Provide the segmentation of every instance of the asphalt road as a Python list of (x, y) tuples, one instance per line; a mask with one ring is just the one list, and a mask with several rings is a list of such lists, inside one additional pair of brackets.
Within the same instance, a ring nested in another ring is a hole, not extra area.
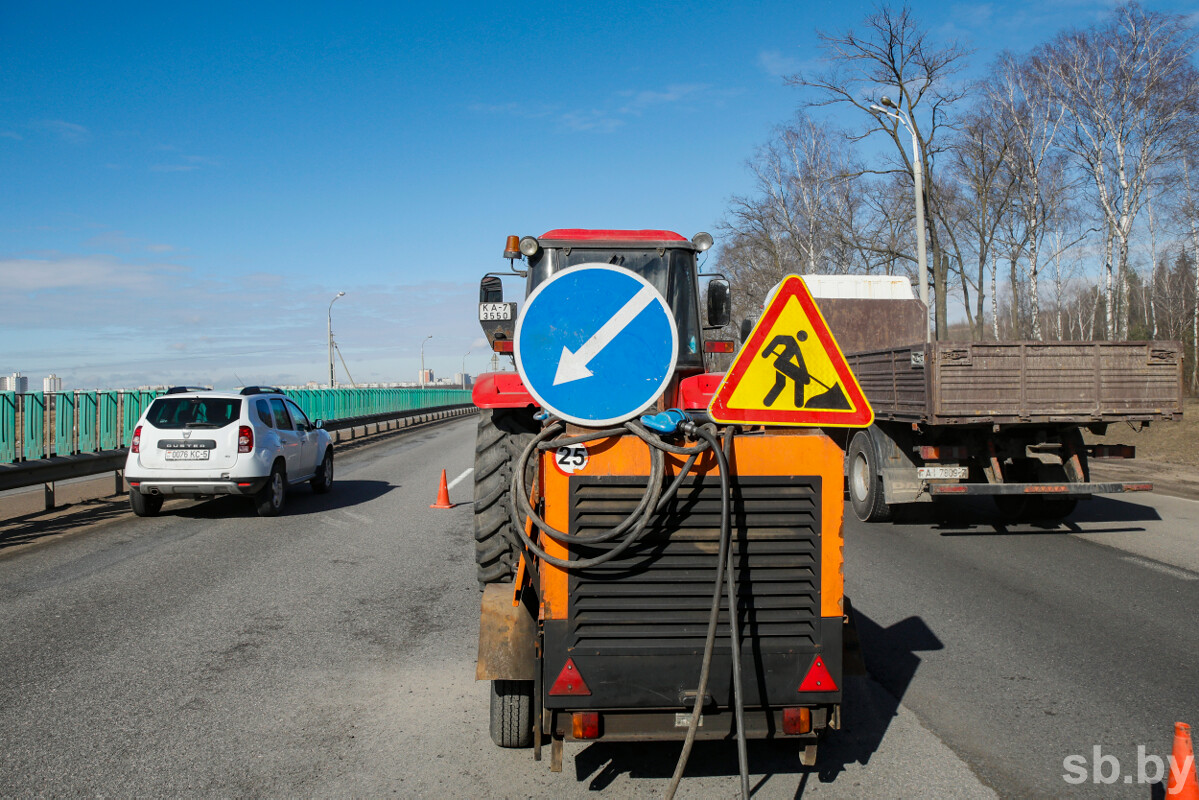
[[(0, 553), (0, 795), (411, 796), (654, 796), (663, 792), (677, 757), (678, 745), (567, 745), (564, 773), (553, 774), (527, 752), (495, 749), (487, 736), (487, 687), (473, 681), (478, 602), (470, 533), (469, 476), (451, 490), (454, 510), (429, 510), (442, 467), (452, 480), (471, 467), (475, 423), (468, 418), (342, 455), (334, 492), (323, 497), (298, 489), (282, 518), (259, 520), (243, 500), (174, 501), (159, 519), (116, 518), (88, 531)], [(847, 525), (847, 573), (871, 676), (846, 682), (845, 730), (824, 745), (816, 769), (804, 770), (790, 749), (762, 744), (749, 749), (756, 797), (971, 797), (1069, 794), (1149, 796), (1149, 786), (1065, 784), (1062, 758), (1099, 746), (1135, 769), (1137, 743), (1165, 754), (1174, 719), (1198, 721), (1195, 617), (1199, 588), (1188, 539), (1167, 532), (1193, 523), (1198, 503), (1164, 498), (1181, 505), (1157, 512), (1106, 500), (1082, 513), (1079, 532), (993, 529), (982, 507), (957, 508), (952, 522), (918, 516), (892, 526)], [(735, 753), (726, 745), (696, 746), (680, 795), (731, 798), (737, 789)]]

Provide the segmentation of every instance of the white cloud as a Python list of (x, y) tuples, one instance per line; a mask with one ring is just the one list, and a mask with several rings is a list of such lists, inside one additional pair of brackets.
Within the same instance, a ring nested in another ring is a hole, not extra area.
[(773, 76), (780, 77), (797, 72), (799, 68), (799, 60), (795, 58), (784, 56), (777, 50), (769, 50), (758, 53), (758, 64), (764, 71)]
[(92, 137), (91, 133), (85, 126), (61, 120), (44, 120), (34, 123), (34, 127), (47, 131), (55, 135), (62, 141), (75, 144), (81, 144), (90, 141)]
[(4, 138), (11, 139), (17, 141), (21, 141), (24, 137), (14, 131), (8, 130), (0, 130), (0, 138)]

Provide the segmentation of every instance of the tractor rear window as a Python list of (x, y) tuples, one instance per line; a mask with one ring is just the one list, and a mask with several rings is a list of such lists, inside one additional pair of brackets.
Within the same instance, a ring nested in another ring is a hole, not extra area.
[(699, 351), (700, 336), (697, 298), (694, 291), (695, 281), (695, 258), (692, 250), (668, 249), (660, 256), (656, 250), (647, 251), (628, 249), (607, 250), (571, 248), (569, 253), (552, 249), (542, 251), (529, 260), (530, 271), (527, 289), (529, 293), (552, 274), (568, 267), (589, 263), (614, 264), (642, 276), (661, 293), (670, 306), (678, 324), (679, 365), (702, 365), (702, 355)]
[(158, 429), (212, 428), (221, 428), (234, 422), (240, 417), (241, 399), (235, 399), (200, 397), (164, 397), (153, 401), (146, 418), (148, 423)]

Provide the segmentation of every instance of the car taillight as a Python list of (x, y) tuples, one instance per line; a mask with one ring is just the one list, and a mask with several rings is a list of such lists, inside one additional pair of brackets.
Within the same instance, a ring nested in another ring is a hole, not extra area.
[(142, 426), (137, 426), (133, 434), (130, 448), (132, 453), (140, 453), (140, 439), (142, 430)]
[(242, 425), (244, 426), (239, 426), (238, 435), (238, 453), (251, 453), (253, 449), (253, 433), (251, 427)]

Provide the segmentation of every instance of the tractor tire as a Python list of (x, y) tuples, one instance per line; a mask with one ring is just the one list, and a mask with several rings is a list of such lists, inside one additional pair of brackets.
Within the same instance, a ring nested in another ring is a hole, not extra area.
[[(513, 465), (540, 427), (528, 409), (481, 409), (478, 426), (473, 477), (474, 483), (473, 522), (477, 576), (480, 588), (489, 583), (504, 582), (512, 577), (517, 557), (509, 510), (509, 498)], [(526, 472), (526, 480), (532, 480), (533, 466), (532, 461)]]
[(507, 748), (526, 748), (533, 744), (532, 717), (532, 709), (533, 681), (505, 680), (492, 680), (490, 702), (490, 734), (493, 741), (497, 746)]
[(885, 502), (881, 476), (879, 472), (878, 460), (869, 433), (860, 430), (853, 438), (848, 451), (847, 482), (852, 506), (856, 517), (862, 522), (888, 522), (893, 516), (893, 506)]

